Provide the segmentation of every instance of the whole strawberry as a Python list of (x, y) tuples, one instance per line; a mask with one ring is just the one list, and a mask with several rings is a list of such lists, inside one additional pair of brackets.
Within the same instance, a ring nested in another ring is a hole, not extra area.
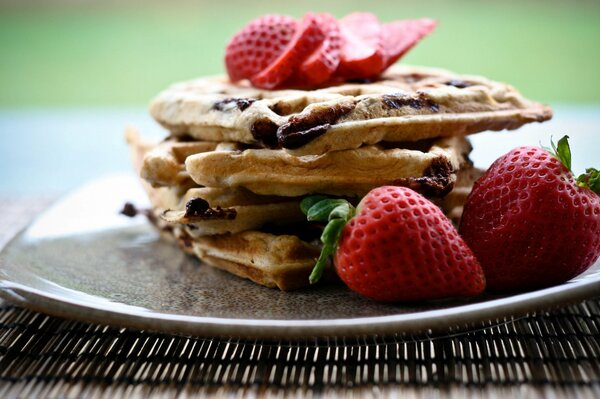
[(555, 154), (536, 147), (519, 147), (498, 159), (476, 183), (465, 204), (460, 226), (461, 234), (483, 267), (489, 289), (506, 291), (527, 290), (545, 287), (562, 283), (581, 273), (591, 266), (600, 255), (600, 173), (594, 169), (590, 169), (576, 180), (570, 170), (572, 157), (566, 136), (554, 148)]
[(465, 244), (452, 224), (437, 206), (416, 192), (404, 187), (384, 186), (373, 190), (366, 195), (358, 206), (358, 215), (347, 201), (339, 199), (329, 199), (319, 196), (309, 197), (302, 202), (302, 208), (309, 220), (328, 221), (321, 238), (324, 244), (323, 250), (310, 278), (312, 283), (319, 279), (330, 255), (333, 255), (336, 270), (341, 279), (355, 292), (376, 300), (393, 302), (426, 300), (453, 297), (477, 295), (485, 289), (485, 282), (482, 270), (470, 249)]

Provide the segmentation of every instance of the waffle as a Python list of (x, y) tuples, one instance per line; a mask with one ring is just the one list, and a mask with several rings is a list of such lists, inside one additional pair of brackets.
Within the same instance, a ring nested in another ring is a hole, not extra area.
[(277, 235), (256, 231), (248, 231), (225, 236), (208, 236), (191, 240), (191, 248), (195, 255), (203, 261), (212, 266), (229, 272), (243, 278), (247, 278), (261, 285), (272, 288), (276, 287), (284, 291), (305, 287), (309, 285), (308, 277), (320, 253), (320, 247), (314, 244), (310, 244), (293, 235)]
[[(169, 191), (161, 197), (169, 196), (173, 198), (170, 202), (164, 201), (160, 209), (164, 210), (160, 216), (164, 220), (171, 224), (185, 224), (189, 229), (188, 234), (195, 237), (209, 235), (239, 232), (256, 229), (268, 224), (279, 225), (291, 224), (303, 221), (305, 217), (300, 210), (300, 198), (285, 198), (269, 196), (259, 196), (243, 189), (231, 189), (209, 188), (194, 188), (187, 191), (184, 196), (177, 201), (177, 194), (173, 195), (173, 189), (160, 188), (156, 190)], [(198, 198), (207, 202), (209, 208), (192, 214), (184, 208)]]
[[(312, 232), (308, 223), (292, 225), (282, 229), (284, 233), (265, 230), (253, 230), (230, 234), (222, 234), (206, 236), (193, 236), (194, 229), (188, 225), (167, 223), (158, 210), (150, 220), (161, 230), (163, 236), (176, 241), (183, 250), (189, 254), (194, 255), (204, 262), (212, 266), (251, 280), (266, 287), (277, 288), (286, 291), (305, 287), (309, 285), (308, 277), (320, 252), (320, 246), (317, 239), (320, 231), (320, 227), (314, 226)], [(458, 224), (464, 202), (475, 180), (483, 172), (477, 169), (466, 168), (458, 173), (457, 186), (448, 196), (437, 202), (454, 223)], [(336, 279), (334, 273), (330, 270), (326, 280)]]
[[(295, 223), (306, 220), (300, 209), (301, 198), (266, 196), (257, 195), (243, 188), (223, 188), (195, 187), (187, 188), (187, 184), (181, 185), (189, 179), (184, 169), (184, 155), (191, 149), (205, 148), (202, 144), (194, 143), (163, 142), (155, 146), (143, 142), (135, 129), (129, 128), (126, 132), (126, 137), (132, 151), (132, 155), (137, 172), (143, 177), (149, 173), (155, 178), (150, 180), (154, 185), (149, 184), (146, 178), (141, 181), (155, 211), (155, 217), (171, 225), (183, 224), (188, 226), (188, 234), (194, 237), (228, 233), (234, 233), (261, 228), (264, 225), (282, 225)], [(193, 199), (201, 198), (209, 204), (210, 208), (191, 216), (185, 207)], [(182, 145), (187, 144), (189, 149)]]
[[(173, 226), (160, 219), (156, 214), (151, 214), (149, 219), (159, 230), (164, 239), (176, 242), (183, 251), (198, 258), (203, 262), (211, 266), (228, 272), (269, 288), (278, 288), (283, 291), (287, 291), (304, 287), (309, 285), (308, 277), (320, 253), (320, 246), (316, 240), (302, 239), (296, 235), (288, 234), (276, 234), (268, 232), (254, 230), (237, 233), (195, 237), (189, 235), (189, 228), (183, 225)], [(335, 279), (335, 274), (330, 271), (325, 275), (325, 280)]]
[(525, 99), (511, 86), (475, 76), (465, 76), (442, 70), (418, 67), (396, 66), (388, 70), (377, 82), (349, 83), (316, 90), (287, 90), (267, 91), (251, 87), (248, 82), (233, 85), (223, 76), (204, 78), (173, 85), (155, 98), (150, 107), (151, 116), (177, 136), (190, 136), (200, 141), (237, 142), (274, 148), (285, 148), (296, 155), (321, 154), (335, 150), (352, 149), (381, 142), (416, 141), (435, 137), (465, 135), (487, 130), (515, 129), (526, 123), (546, 121), (552, 117), (552, 110), (548, 107)]
[(197, 184), (213, 187), (243, 187), (255, 193), (263, 195), (298, 196), (315, 193), (343, 196), (362, 196), (372, 189), (382, 185), (397, 185), (409, 187), (428, 196), (443, 196), (452, 189), (456, 172), (464, 161), (471, 148), (469, 142), (464, 137), (454, 137), (423, 143), (413, 149), (399, 148), (388, 148), (382, 145), (365, 146), (358, 149), (331, 152), (318, 156), (295, 156), (283, 150), (259, 149), (235, 150), (218, 150), (190, 155), (185, 162), (188, 173)]
[[(298, 199), (258, 195), (242, 188), (219, 188), (197, 187), (184, 190), (177, 186), (169, 187), (153, 187), (143, 180), (154, 210), (148, 214), (152, 223), (157, 226), (162, 236), (178, 243), (184, 251), (199, 258), (202, 262), (265, 286), (286, 291), (309, 286), (308, 277), (320, 252), (318, 239), (321, 228), (305, 222), (297, 223), (305, 217), (300, 213)], [(463, 202), (477, 174), (467, 166), (458, 172), (455, 189), (442, 199), (437, 200), (439, 206), (458, 223)], [(235, 209), (237, 213), (235, 219), (189, 219), (185, 217), (184, 207), (191, 199), (201, 197), (214, 207), (219, 206), (225, 209)], [(143, 168), (145, 154), (153, 150), (151, 145), (141, 141), (136, 131), (130, 129), (127, 133), (127, 138), (132, 150), (135, 166)], [(288, 207), (279, 214), (273, 210), (273, 205), (278, 203)], [(169, 154), (168, 141), (158, 145)], [(330, 270), (327, 279), (335, 278), (334, 273)], [(165, 212), (168, 208), (175, 211)]]
[(471, 149), (469, 142), (463, 136), (408, 144), (409, 148), (390, 148), (381, 144), (362, 147), (358, 149), (332, 152), (318, 156), (295, 156), (284, 150), (255, 149), (236, 143), (180, 142), (171, 140), (163, 142), (144, 157), (141, 168), (141, 177), (155, 187), (168, 186), (189, 187), (189, 177), (198, 185), (219, 188), (245, 188), (257, 194), (294, 197), (312, 193), (317, 193), (344, 196), (362, 196), (375, 187), (387, 184), (406, 186), (429, 196), (443, 196), (451, 190), (455, 179), (455, 173), (466, 158)]

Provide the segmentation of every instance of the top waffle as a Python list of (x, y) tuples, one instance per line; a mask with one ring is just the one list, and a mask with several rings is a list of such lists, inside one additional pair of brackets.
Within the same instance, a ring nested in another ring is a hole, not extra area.
[(400, 66), (389, 69), (378, 81), (370, 83), (348, 83), (316, 90), (282, 90), (270, 91), (253, 88), (246, 82), (232, 84), (224, 76), (204, 78), (176, 84), (164, 91), (152, 102), (150, 110), (155, 119), (177, 136), (191, 136), (197, 140), (239, 142), (260, 146), (284, 148), (296, 155), (321, 154), (333, 150), (354, 149), (366, 144), (373, 144), (383, 141), (414, 141), (428, 138), (469, 134), (487, 130), (515, 129), (526, 123), (551, 119), (552, 112), (549, 107), (527, 100), (509, 85), (492, 81), (482, 77), (460, 75), (439, 69)]

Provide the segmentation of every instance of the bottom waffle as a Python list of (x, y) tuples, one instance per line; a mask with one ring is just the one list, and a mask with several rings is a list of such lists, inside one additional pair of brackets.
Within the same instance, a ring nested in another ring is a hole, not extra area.
[[(196, 227), (186, 224), (173, 224), (165, 220), (161, 209), (155, 209), (149, 218), (160, 230), (163, 236), (176, 241), (184, 251), (199, 258), (204, 263), (270, 288), (277, 288), (287, 291), (305, 287), (309, 285), (308, 277), (319, 255), (321, 249), (319, 239), (321, 227), (304, 222), (286, 226), (268, 226), (258, 230), (252, 230), (226, 234), (206, 235), (202, 236), (194, 235)], [(438, 205), (454, 223), (458, 224), (464, 203), (475, 180), (481, 175), (482, 171), (474, 168), (466, 168), (459, 172), (456, 185), (453, 191), (442, 200), (437, 200)], [(331, 269), (325, 280), (336, 278)]]
[[(308, 278), (321, 249), (318, 240), (318, 234), (308, 232), (302, 238), (296, 235), (254, 230), (237, 233), (195, 237), (188, 234), (189, 228), (182, 225), (174, 226), (167, 223), (154, 213), (149, 215), (149, 219), (159, 230), (162, 236), (170, 241), (175, 241), (183, 251), (198, 258), (203, 262), (209, 265), (270, 288), (278, 288), (283, 291), (287, 291), (309, 286)], [(335, 277), (331, 272), (324, 280), (330, 280)]]

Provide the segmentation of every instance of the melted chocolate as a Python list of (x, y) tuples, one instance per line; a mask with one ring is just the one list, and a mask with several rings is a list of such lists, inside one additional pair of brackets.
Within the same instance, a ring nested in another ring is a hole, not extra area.
[(294, 132), (288, 133), (285, 137), (282, 146), (289, 149), (295, 149), (301, 147), (307, 143), (313, 140), (327, 132), (331, 125), (327, 123), (322, 125), (316, 126), (304, 131)]
[(212, 108), (219, 111), (228, 111), (237, 107), (242, 112), (255, 102), (258, 99), (250, 98), (227, 98), (222, 100), (215, 103)]
[(265, 118), (266, 119), (260, 119), (254, 122), (250, 129), (253, 137), (258, 141), (262, 143), (266, 146), (272, 148), (277, 148), (277, 131), (279, 127), (276, 123), (270, 120)]
[(293, 110), (290, 104), (282, 101), (280, 101), (268, 107), (272, 110), (272, 111), (278, 115), (283, 116), (290, 115), (293, 111)]
[(202, 220), (209, 219), (235, 219), (237, 212), (234, 208), (222, 208), (218, 206), (212, 209), (207, 201), (198, 197), (199, 198), (194, 198), (188, 201), (186, 205), (185, 217), (189, 219), (197, 218)]
[(393, 184), (408, 187), (427, 196), (434, 197), (442, 197), (449, 193), (453, 188), (454, 185), (451, 178), (451, 174), (453, 173), (452, 166), (448, 160), (444, 158), (436, 158), (424, 172), (423, 176), (419, 177), (405, 178), (394, 181)]
[(425, 108), (429, 108), (433, 112), (439, 112), (439, 105), (434, 102), (423, 93), (419, 93), (416, 97), (401, 94), (397, 94), (383, 95), (382, 98), (383, 102), (388, 108), (393, 109), (397, 109), (408, 106), (414, 109), (419, 110)]
[(140, 212), (132, 203), (128, 202), (126, 202), (123, 207), (119, 213), (132, 218), (138, 215)]
[(293, 149), (298, 148), (304, 145), (325, 133), (338, 119), (352, 111), (356, 105), (354, 104), (337, 104), (332, 107), (325, 107), (303, 115), (302, 114), (291, 117), (288, 122), (280, 127), (277, 132), (278, 144), (284, 148)]

